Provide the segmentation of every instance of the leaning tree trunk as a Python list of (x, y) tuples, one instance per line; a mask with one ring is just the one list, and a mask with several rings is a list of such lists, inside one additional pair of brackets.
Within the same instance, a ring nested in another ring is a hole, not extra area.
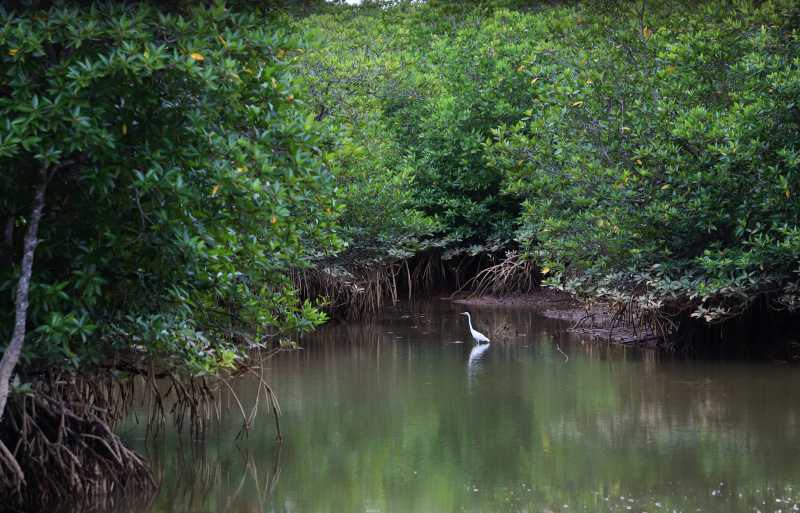
[(89, 413), (91, 407), (74, 386), (67, 385), (64, 391), (60, 389), (59, 381), (51, 371), (48, 376), (39, 376), (34, 385), (36, 392), (33, 396), (10, 396), (10, 379), (19, 359), (25, 335), (34, 252), (38, 243), (37, 234), (45, 202), (45, 191), (55, 171), (61, 167), (76, 163), (72, 158), (50, 166), (42, 162), (38, 169), (33, 207), (28, 218), (28, 227), (24, 237), (24, 249), (15, 305), (15, 325), (11, 341), (0, 362), (0, 486), (0, 508), (22, 509), (37, 506), (41, 509), (71, 499), (84, 499), (156, 488), (149, 465), (145, 459), (124, 446), (105, 421)]
[(26, 331), (27, 310), (29, 305), (29, 293), (32, 270), (34, 251), (39, 242), (37, 235), (39, 223), (43, 212), (45, 191), (50, 178), (47, 164), (43, 161), (39, 164), (33, 208), (29, 220), (28, 228), (24, 238), (24, 250), (15, 304), (15, 326), (11, 341), (0, 362), (0, 419), (2, 418), (9, 392), (9, 384), (12, 372), (18, 362)]

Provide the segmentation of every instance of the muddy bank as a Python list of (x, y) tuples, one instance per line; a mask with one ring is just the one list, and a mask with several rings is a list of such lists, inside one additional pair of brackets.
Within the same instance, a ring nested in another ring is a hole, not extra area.
[(442, 299), (451, 299), (454, 303), (481, 306), (528, 306), (547, 307), (573, 309), (578, 308), (576, 302), (566, 293), (549, 289), (542, 289), (541, 291), (530, 294), (507, 296), (474, 296), (467, 293), (453, 296), (442, 297)]
[(574, 321), (573, 327), (566, 330), (577, 332), (591, 337), (599, 341), (606, 341), (616, 344), (628, 344), (644, 347), (656, 347), (658, 341), (652, 332), (630, 325), (620, 323), (615, 317), (615, 310), (604, 305), (597, 305), (590, 307), (582, 306), (566, 293), (549, 289), (544, 289), (531, 294), (498, 297), (490, 296), (472, 296), (468, 294), (444, 298), (459, 304), (482, 306), (529, 306), (536, 309), (545, 317)]

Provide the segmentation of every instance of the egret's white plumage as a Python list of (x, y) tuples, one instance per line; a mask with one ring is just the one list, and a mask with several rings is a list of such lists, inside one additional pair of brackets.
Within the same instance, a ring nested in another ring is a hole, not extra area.
[(470, 330), (473, 337), (478, 343), (483, 342), (489, 343), (490, 341), (488, 338), (479, 332), (473, 329), (471, 322), (471, 315), (467, 312), (460, 313), (467, 316)]

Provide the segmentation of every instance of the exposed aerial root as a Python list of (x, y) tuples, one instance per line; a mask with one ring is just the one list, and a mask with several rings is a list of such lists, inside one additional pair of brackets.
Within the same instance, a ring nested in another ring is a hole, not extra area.
[[(186, 427), (193, 442), (205, 442), (214, 423), (230, 413), (223, 408), (224, 401), (238, 405), (244, 421), (240, 435), (249, 435), (261, 397), (276, 416), (277, 440), (281, 439), (279, 419), (280, 409), (274, 393), (259, 372), (261, 361), (247, 366), (242, 366), (234, 373), (218, 379), (196, 378), (181, 381), (170, 373), (119, 361), (114, 365), (123, 378), (105, 381), (94, 376), (44, 371), (28, 379), (33, 385), (10, 395), (0, 425), (0, 511), (42, 511), (60, 505), (76, 504), (106, 506), (147, 491), (155, 493), (157, 485), (147, 460), (123, 444), (112, 430), (128, 414), (135, 401), (147, 412), (142, 420), (147, 426), (147, 437), (166, 436), (167, 430), (181, 434)], [(229, 382), (244, 374), (254, 374), (263, 388), (264, 394), (259, 393), (251, 411), (248, 415)]]
[(538, 262), (530, 260), (527, 256), (514, 253), (508, 253), (505, 259), (497, 264), (482, 270), (465, 284), (462, 288), (473, 290), (469, 297), (487, 295), (497, 296), (501, 295), (528, 294), (540, 288), (542, 274)]
[(397, 276), (404, 271), (403, 264), (389, 265), (384, 264), (367, 267), (361, 266), (347, 267), (335, 264), (327, 265), (321, 263), (318, 267), (296, 270), (292, 275), (292, 280), (299, 291), (301, 299), (321, 300), (325, 301), (319, 308), (334, 320), (358, 320), (364, 316), (376, 313), (384, 300), (397, 301)]
[(0, 494), (4, 507), (29, 510), (38, 505), (49, 505), (76, 499), (88, 500), (107, 495), (147, 490), (156, 487), (149, 465), (143, 457), (125, 447), (109, 426), (106, 417), (110, 410), (84, 401), (75, 385), (49, 377), (35, 381), (36, 392), (22, 395), (14, 394), (9, 397), (0, 427)]

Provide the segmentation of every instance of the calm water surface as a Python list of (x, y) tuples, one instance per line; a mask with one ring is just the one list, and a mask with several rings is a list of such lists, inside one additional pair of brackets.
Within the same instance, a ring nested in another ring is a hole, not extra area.
[[(647, 511), (758, 512), (797, 511), (800, 503), (800, 372), (794, 367), (773, 364), (676, 361), (653, 352), (596, 343), (587, 338), (561, 331), (571, 324), (543, 318), (527, 307), (467, 307), (444, 301), (424, 301), (390, 307), (382, 320), (358, 325), (326, 326), (300, 340), (303, 350), (280, 353), (265, 362), (265, 377), (279, 398), (284, 442), (277, 445), (275, 423), (263, 402), (249, 440), (234, 440), (242, 423), (238, 405), (223, 393), (226, 418), (207, 444), (199, 449), (171, 434), (145, 445), (143, 428), (129, 420), (120, 432), (127, 444), (148, 455), (163, 481), (157, 496), (133, 500), (116, 511), (255, 512)], [(242, 404), (253, 405), (258, 384), (243, 378), (234, 384)], [(493, 343), (476, 351), (463, 310), (470, 310), (475, 328), (489, 336)], [(502, 336), (493, 332), (502, 325), (507, 328)]]

